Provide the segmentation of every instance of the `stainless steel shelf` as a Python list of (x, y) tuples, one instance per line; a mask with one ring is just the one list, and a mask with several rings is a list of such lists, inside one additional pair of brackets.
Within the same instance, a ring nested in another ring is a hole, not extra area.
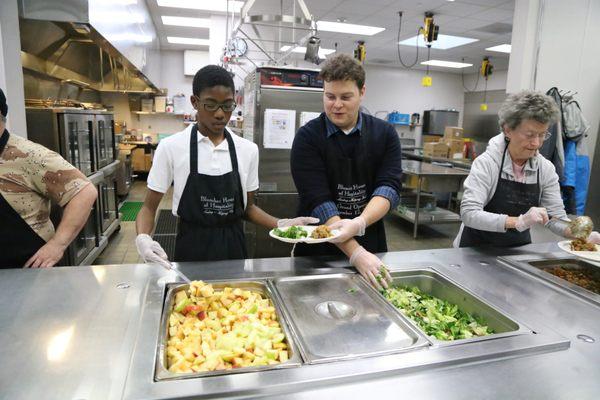
[[(423, 224), (431, 224), (454, 223), (461, 222), (460, 215), (444, 208), (437, 207), (433, 210), (419, 210), (418, 223)], [(415, 215), (416, 213), (414, 209), (405, 209), (404, 211), (394, 210), (391, 213), (408, 221), (414, 223), (416, 219)]]

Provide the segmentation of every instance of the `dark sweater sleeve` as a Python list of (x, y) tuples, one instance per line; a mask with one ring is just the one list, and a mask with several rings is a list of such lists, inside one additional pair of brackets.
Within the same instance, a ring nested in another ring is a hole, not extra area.
[(390, 125), (386, 123), (385, 126), (385, 144), (382, 161), (376, 173), (375, 188), (386, 186), (395, 190), (399, 195), (401, 190), (401, 177), (402, 173), (401, 162), (402, 158), (400, 141), (396, 130)]
[(327, 201), (333, 200), (328, 183), (325, 160), (323, 153), (324, 145), (319, 147), (320, 132), (313, 130), (310, 126), (315, 124), (307, 124), (300, 128), (294, 139), (291, 151), (291, 172), (299, 195), (301, 207), (306, 212), (311, 212), (316, 207)]

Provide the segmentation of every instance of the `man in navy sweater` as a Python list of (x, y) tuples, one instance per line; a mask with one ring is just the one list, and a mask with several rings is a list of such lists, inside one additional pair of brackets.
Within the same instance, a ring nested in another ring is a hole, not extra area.
[(377, 287), (381, 284), (386, 288), (390, 277), (382, 266), (381, 260), (372, 253), (387, 251), (386, 236), (382, 219), (392, 207), (397, 206), (401, 184), (401, 150), (398, 136), (393, 126), (382, 120), (360, 112), (360, 104), (365, 92), (365, 72), (362, 66), (348, 55), (341, 54), (328, 59), (321, 71), (320, 75), (324, 81), (324, 113), (300, 128), (295, 137), (291, 152), (291, 170), (300, 200), (298, 215), (309, 215), (319, 218), (321, 223), (340, 230), (342, 235), (333, 243), (297, 246), (296, 255), (345, 254), (361, 274)]

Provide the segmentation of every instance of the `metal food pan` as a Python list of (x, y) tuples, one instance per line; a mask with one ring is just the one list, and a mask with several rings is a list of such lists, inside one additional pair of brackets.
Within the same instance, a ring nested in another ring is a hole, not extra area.
[(389, 307), (388, 303), (372, 290), (367, 282), (359, 274), (341, 273), (277, 278), (270, 282), (274, 287), (276, 296), (280, 299), (291, 327), (298, 341), (298, 346), (306, 363), (314, 364), (391, 354), (425, 348), (431, 344), (422, 333), (409, 324), (403, 316)]
[(276, 369), (295, 367), (302, 365), (302, 360), (296, 344), (280, 306), (266, 280), (257, 279), (252, 281), (244, 280), (232, 280), (204, 281), (211, 284), (216, 291), (220, 291), (227, 287), (238, 288), (260, 293), (265, 298), (270, 299), (275, 309), (278, 321), (285, 336), (285, 341), (288, 345), (289, 359), (285, 362), (273, 365), (236, 368), (235, 369), (185, 373), (171, 373), (167, 367), (167, 356), (166, 352), (168, 335), (170, 310), (172, 310), (175, 294), (181, 290), (188, 290), (189, 284), (167, 284), (160, 325), (160, 332), (157, 347), (155, 369), (155, 381), (187, 379), (209, 376), (224, 375), (253, 372)]
[[(600, 284), (600, 268), (596, 267), (593, 265), (580, 259), (546, 259), (548, 260), (534, 261), (529, 262), (528, 264), (551, 275), (555, 276), (550, 270), (557, 267), (561, 267), (566, 270), (571, 271), (576, 271), (585, 273), (594, 283)], [(568, 279), (557, 276), (557, 278), (564, 282), (565, 281), (595, 295), (600, 295), (600, 293), (584, 287)]]
[[(451, 341), (445, 341), (429, 336), (410, 318), (406, 317), (412, 325), (426, 336), (436, 346), (443, 346), (482, 341), (520, 334), (528, 334), (533, 332), (504, 313), (435, 270), (429, 269), (412, 269), (408, 270), (390, 272), (392, 279), (392, 286), (402, 286), (417, 287), (424, 293), (449, 302), (456, 305), (462, 310), (484, 321), (486, 325), (497, 333), (489, 335)], [(402, 313), (386, 299), (387, 303), (398, 313)]]
[(570, 257), (561, 252), (554, 253), (535, 254), (500, 257), (500, 260), (511, 266), (531, 275), (559, 290), (563, 290), (577, 297), (582, 300), (592, 303), (596, 306), (600, 306), (600, 295), (593, 292), (557, 276), (546, 270), (550, 268), (561, 266), (569, 270), (580, 270), (588, 272), (598, 282), (600, 282), (600, 268), (593, 264), (572, 256)]

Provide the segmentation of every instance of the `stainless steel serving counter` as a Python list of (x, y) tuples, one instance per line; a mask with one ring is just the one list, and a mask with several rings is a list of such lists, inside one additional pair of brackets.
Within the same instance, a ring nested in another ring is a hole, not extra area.
[[(433, 346), (395, 354), (275, 370), (172, 381), (154, 382), (154, 366), (165, 285), (175, 279), (174, 275), (150, 265), (116, 265), (35, 270), (0, 270), (0, 353), (4, 366), (0, 371), (0, 399), (142, 399), (251, 397), (304, 399), (327, 398), (372, 398), (376, 396), (424, 398), (596, 399), (600, 397), (600, 309), (598, 305), (499, 260), (498, 256), (541, 254), (559, 251), (555, 242), (508, 250), (445, 249), (389, 253), (382, 255), (384, 261), (394, 272), (414, 268), (432, 268), (528, 327), (530, 333), (453, 346)], [(184, 263), (180, 269), (193, 279), (275, 278), (291, 276), (351, 272), (345, 262), (322, 258), (281, 258), (207, 263)], [(596, 339), (593, 344), (577, 338), (582, 334)]]

